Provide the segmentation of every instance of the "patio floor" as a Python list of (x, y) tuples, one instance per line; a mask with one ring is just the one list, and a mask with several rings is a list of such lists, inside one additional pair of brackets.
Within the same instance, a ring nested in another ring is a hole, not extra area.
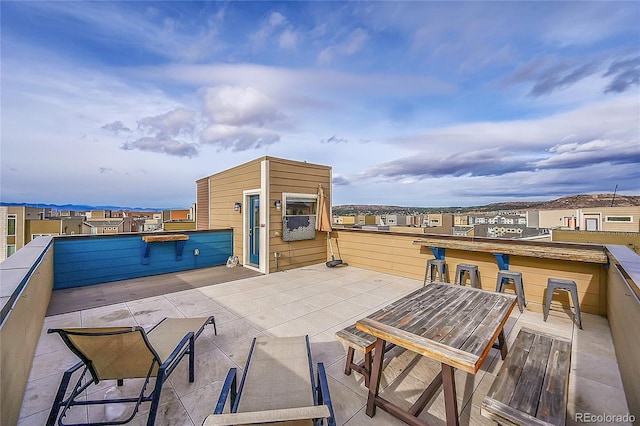
[[(379, 408), (372, 419), (364, 413), (367, 392), (362, 376), (354, 371), (350, 377), (343, 374), (346, 351), (342, 344), (335, 340), (334, 333), (422, 285), (421, 281), (350, 267), (329, 268), (322, 264), (254, 277), (47, 317), (39, 341), (21, 411), (19, 425), (44, 425), (63, 371), (78, 361), (57, 336), (46, 334), (47, 328), (107, 325), (138, 325), (149, 328), (165, 317), (215, 316), (218, 336), (209, 325), (196, 343), (196, 381), (190, 384), (187, 379), (185, 359), (164, 386), (156, 425), (198, 426), (214, 408), (224, 379), (230, 367), (244, 368), (251, 338), (260, 335), (286, 336), (309, 334), (314, 362), (325, 362), (337, 425), (404, 425)], [(583, 314), (583, 331), (576, 327), (565, 312), (552, 312), (547, 323), (542, 320), (541, 306), (531, 303), (522, 314), (515, 308), (506, 326), (507, 338), (510, 344), (523, 326), (571, 338), (573, 342), (567, 424), (578, 424), (574, 420), (575, 413), (608, 414), (624, 414), (628, 412), (607, 319), (595, 315)], [(383, 374), (382, 394), (394, 402), (407, 407), (414, 401), (439, 370), (438, 363), (397, 348), (388, 353)], [(480, 405), (502, 362), (497, 350), (493, 350), (476, 376), (456, 371), (456, 383), (461, 425), (496, 424), (481, 416)], [(445, 424), (443, 395), (440, 391), (419, 417), (436, 425)], [(74, 421), (100, 420), (105, 414), (105, 408), (79, 408), (70, 415)], [(145, 425), (147, 405), (129, 425)], [(103, 395), (115, 383), (105, 385), (97, 391)], [(125, 392), (131, 388), (125, 381)]]

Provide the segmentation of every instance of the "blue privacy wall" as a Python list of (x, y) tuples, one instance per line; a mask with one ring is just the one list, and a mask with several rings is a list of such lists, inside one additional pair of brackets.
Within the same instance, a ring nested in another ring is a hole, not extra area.
[[(54, 238), (54, 289), (70, 288), (115, 281), (214, 266), (223, 265), (233, 252), (233, 230), (220, 230), (218, 231), (196, 231), (179, 233), (190, 237), (184, 243), (181, 260), (177, 260), (176, 251), (177, 241), (167, 241), (144, 243), (142, 237), (149, 234), (127, 234), (62, 237)], [(161, 235), (171, 235), (176, 233), (164, 233)], [(199, 254), (195, 255), (196, 248)]]

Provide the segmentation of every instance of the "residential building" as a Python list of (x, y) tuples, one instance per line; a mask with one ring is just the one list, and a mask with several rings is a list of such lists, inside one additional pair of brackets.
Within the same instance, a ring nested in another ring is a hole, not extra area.
[(632, 207), (596, 207), (572, 209), (544, 210), (539, 211), (539, 228), (593, 231), (634, 232), (640, 232), (640, 206), (634, 206)]
[(106, 217), (104, 218), (93, 218), (87, 219), (84, 223), (84, 233), (93, 234), (114, 234), (126, 232), (132, 232), (132, 217)]

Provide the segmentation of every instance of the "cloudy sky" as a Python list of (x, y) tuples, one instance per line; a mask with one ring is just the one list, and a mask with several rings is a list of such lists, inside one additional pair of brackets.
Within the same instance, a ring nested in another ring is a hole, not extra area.
[(265, 155), (333, 166), (333, 204), (388, 204), (410, 206), (468, 206), (508, 200), (546, 200), (569, 194), (609, 192), (640, 194), (640, 2), (540, 2), (168, 2), (1, 2), (1, 202), (77, 203), (122, 206), (185, 208), (195, 201), (195, 180)]

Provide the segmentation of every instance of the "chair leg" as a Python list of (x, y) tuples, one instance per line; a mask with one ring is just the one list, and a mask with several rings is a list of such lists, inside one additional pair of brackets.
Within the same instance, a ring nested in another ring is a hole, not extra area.
[(156, 382), (154, 388), (149, 414), (147, 422), (147, 426), (155, 426), (155, 419), (157, 415), (159, 404), (160, 397), (163, 384), (165, 378), (164, 373), (165, 373), (164, 369), (160, 368), (157, 374), (156, 378)]
[(194, 367), (195, 361), (195, 336), (192, 335), (189, 341), (189, 383), (193, 383), (195, 379), (195, 371), (194, 373), (195, 365)]
[(317, 376), (318, 398), (319, 404), (323, 404), (328, 406), (330, 412), (330, 416), (327, 420), (328, 426), (334, 426), (336, 425), (334, 413), (327, 380), (325, 371), (324, 364), (320, 362), (317, 365)]
[(46, 424), (48, 426), (53, 426), (56, 421), (60, 407), (69, 384), (72, 373), (73, 372), (69, 370), (64, 373), (55, 398)]

